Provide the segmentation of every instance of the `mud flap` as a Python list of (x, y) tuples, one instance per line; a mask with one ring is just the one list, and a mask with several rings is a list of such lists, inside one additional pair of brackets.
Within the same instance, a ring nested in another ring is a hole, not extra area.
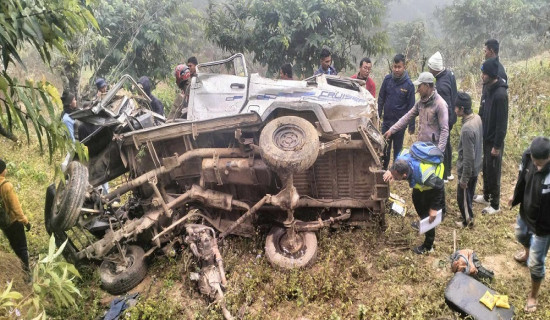
[(451, 309), (460, 313), (464, 316), (471, 315), (474, 319), (483, 320), (511, 320), (514, 316), (514, 307), (510, 305), (510, 309), (507, 309), (496, 307), (492, 310), (490, 310), (478, 300), (486, 293), (486, 290), (495, 295), (495, 291), (489, 288), (482, 283), (463, 273), (457, 272), (447, 285), (445, 292), (445, 301)]

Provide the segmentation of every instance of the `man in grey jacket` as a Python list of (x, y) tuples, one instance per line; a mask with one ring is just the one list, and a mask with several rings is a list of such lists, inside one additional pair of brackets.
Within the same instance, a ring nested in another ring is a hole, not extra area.
[(434, 143), (444, 154), (449, 133), (448, 126), (448, 115), (447, 104), (443, 98), (438, 94), (434, 85), (434, 76), (428, 72), (423, 72), (413, 84), (418, 86), (417, 91), (420, 95), (420, 100), (383, 135), (386, 139), (390, 138), (392, 134), (404, 129), (417, 115), (419, 119), (419, 128), (417, 141), (430, 142)]
[(462, 118), (462, 126), (460, 134), (458, 149), (457, 170), (458, 177), (457, 196), (458, 205), (463, 219), (455, 224), (460, 227), (473, 227), (474, 217), (472, 207), (472, 200), (474, 196), (478, 175), (482, 167), (482, 155), (483, 131), (481, 118), (476, 114), (473, 113), (471, 105), (472, 105), (471, 97), (466, 92), (459, 92), (455, 101), (455, 111), (457, 116)]

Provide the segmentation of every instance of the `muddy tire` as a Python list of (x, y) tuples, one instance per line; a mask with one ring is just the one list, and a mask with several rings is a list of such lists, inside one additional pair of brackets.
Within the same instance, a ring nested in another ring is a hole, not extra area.
[(52, 215), (52, 211), (56, 192), (54, 183), (48, 186), (46, 192), (44, 214), (45, 228), (50, 236), (53, 232), (57, 247), (59, 247), (68, 239), (67, 243), (62, 253), (66, 261), (78, 267), (81, 261), (77, 257), (77, 253), (78, 251), (74, 244), (68, 237), (65, 231), (54, 231), (51, 226)]
[(67, 168), (65, 175), (65, 183), (61, 182), (59, 183), (54, 200), (52, 210), (52, 214), (50, 226), (54, 231), (66, 231), (76, 225), (82, 206), (84, 202), (88, 185), (88, 170), (84, 165), (76, 161), (72, 161)]
[(263, 159), (269, 167), (276, 171), (284, 171), (292, 173), (297, 173), (302, 172), (312, 166), (317, 158), (319, 150), (319, 137), (317, 131), (309, 121), (295, 116), (284, 116), (270, 121), (263, 129), (260, 135), (260, 152)]
[(315, 262), (318, 249), (316, 236), (314, 232), (300, 232), (296, 235), (301, 245), (297, 251), (296, 249), (293, 253), (286, 249), (284, 244), (287, 232), (285, 228), (277, 227), (273, 227), (270, 231), (266, 238), (265, 254), (269, 262), (275, 267), (279, 267), (285, 269), (301, 268), (310, 266)]
[(114, 262), (105, 260), (101, 263), (99, 271), (100, 271), (101, 286), (106, 291), (113, 295), (121, 294), (126, 292), (137, 286), (145, 277), (147, 272), (147, 267), (144, 255), (144, 251), (141, 247), (133, 245), (127, 246), (126, 255), (127, 259), (129, 259), (129, 265), (123, 270), (117, 270), (117, 266)]

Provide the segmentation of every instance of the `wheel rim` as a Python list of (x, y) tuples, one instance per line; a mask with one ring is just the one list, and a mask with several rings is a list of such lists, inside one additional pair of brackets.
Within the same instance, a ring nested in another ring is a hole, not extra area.
[(275, 145), (280, 149), (286, 151), (293, 151), (301, 149), (305, 143), (305, 138), (306, 134), (300, 127), (293, 125), (289, 124), (280, 127), (274, 131), (273, 136), (273, 140)]
[(63, 200), (64, 196), (67, 191), (66, 187), (70, 180), (70, 175), (67, 175), (64, 184), (60, 183), (58, 187), (58, 190), (56, 190), (56, 194), (54, 198), (54, 201), (52, 211), (52, 215), (55, 216), (58, 214), (58, 209)]
[(284, 233), (279, 239), (277, 243), (278, 248), (281, 253), (286, 257), (295, 259), (300, 258), (305, 255), (306, 251), (307, 251), (307, 247), (304, 242), (302, 234), (299, 233), (295, 235), (294, 242), (289, 238), (288, 233)]
[(120, 269), (118, 264), (112, 261), (108, 261), (108, 265), (107, 269), (111, 274), (112, 275), (118, 275), (126, 271), (131, 268), (134, 263), (134, 257), (130, 255), (129, 254), (126, 258), (127, 262), (126, 266), (122, 267), (120, 267)]

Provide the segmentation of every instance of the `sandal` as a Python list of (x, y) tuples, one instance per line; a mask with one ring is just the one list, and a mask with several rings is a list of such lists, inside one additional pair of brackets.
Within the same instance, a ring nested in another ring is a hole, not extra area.
[(537, 305), (536, 304), (532, 304), (530, 305), (526, 305), (524, 308), (524, 312), (527, 313), (532, 313), (536, 311), (537, 307)]
[(513, 258), (514, 258), (515, 261), (519, 263), (526, 263), (528, 260), (529, 256), (527, 253), (526, 255), (524, 251), (520, 251), (516, 253)]

